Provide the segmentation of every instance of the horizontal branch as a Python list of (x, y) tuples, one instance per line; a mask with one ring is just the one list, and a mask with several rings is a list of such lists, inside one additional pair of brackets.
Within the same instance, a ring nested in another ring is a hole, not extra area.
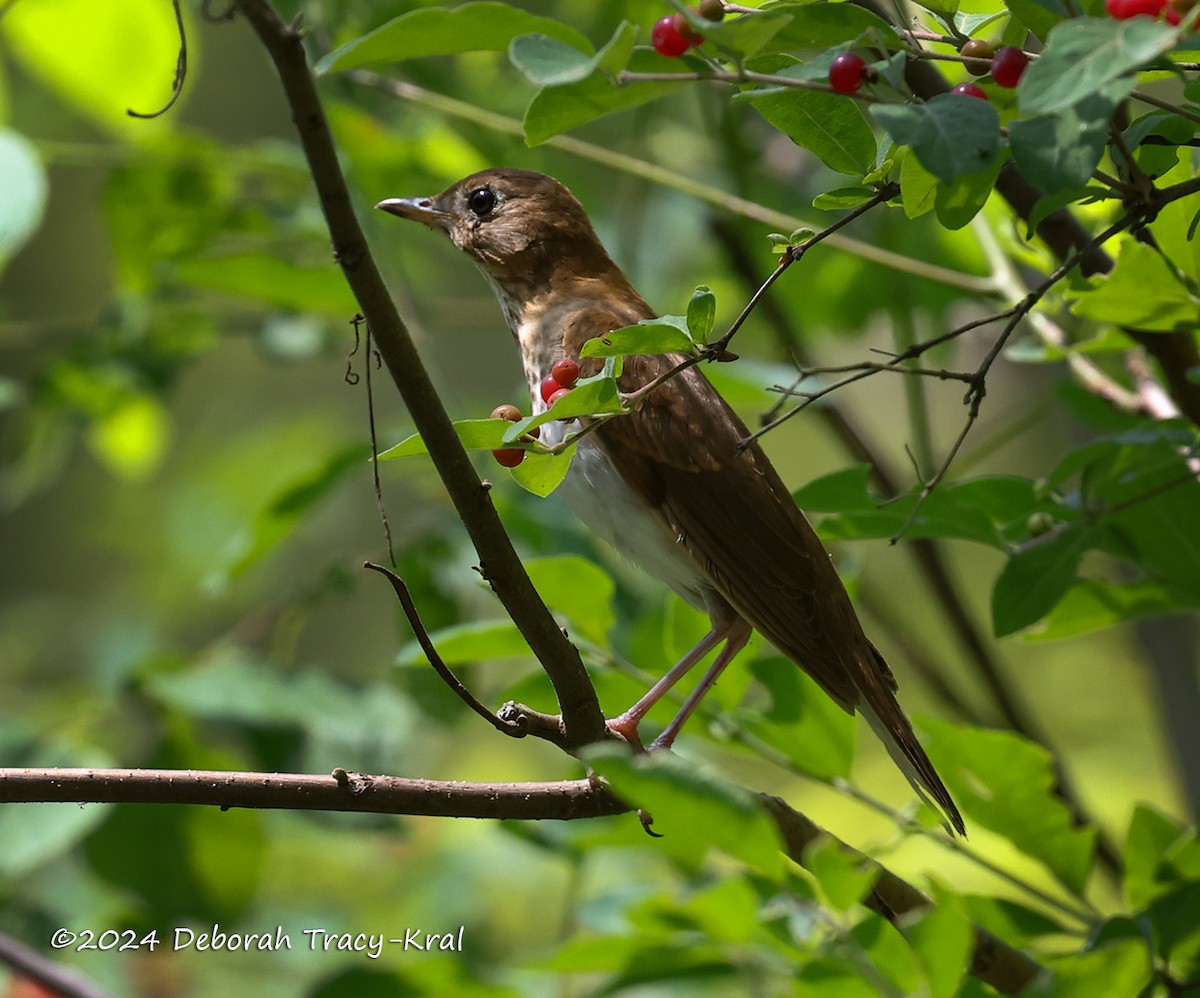
[[(535, 783), (475, 783), (363, 775), (336, 769), (331, 775), (283, 774), (189, 770), (0, 768), (0, 803), (36, 802), (196, 804), (230, 807), (358, 812), (487, 819), (578, 819), (617, 815), (632, 810), (596, 779)], [(976, 926), (971, 973), (1005, 995), (1017, 995), (1042, 969), (1032, 958)], [(931, 901), (914, 886), (879, 866), (879, 874), (863, 903), (903, 928), (903, 916), (930, 906)], [(760, 802), (779, 830), (786, 855), (803, 866), (806, 847), (829, 834), (778, 797), (759, 795)], [(862, 855), (840, 841), (839, 846), (856, 857)]]
[(278, 774), (196, 770), (0, 768), (0, 803), (39, 802), (190, 804), (212, 805), (225, 809), (233, 807), (381, 813), (449, 817), (524, 819), (576, 819), (623, 813), (630, 809), (597, 784), (584, 780), (537, 783), (473, 783), (357, 774), (338, 769), (332, 775)]

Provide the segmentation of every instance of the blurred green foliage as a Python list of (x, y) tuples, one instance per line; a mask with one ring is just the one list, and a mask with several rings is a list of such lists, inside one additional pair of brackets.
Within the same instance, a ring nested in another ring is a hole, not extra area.
[[(0, 812), (0, 929), (46, 951), (53, 930), (289, 932), (294, 952), (56, 952), (115, 994), (406, 995), (763, 994), (976, 996), (995, 993), (967, 975), (973, 921), (1055, 967), (1036, 994), (1134, 996), (1200, 977), (1200, 853), (1162, 694), (1136, 624), (1200, 604), (1200, 486), (1187, 477), (1195, 427), (1121, 414), (1069, 385), (1063, 357), (1084, 353), (1126, 385), (1124, 322), (1154, 329), (1195, 328), (1197, 254), (1191, 198), (1166, 206), (1151, 227), (1167, 259), (1128, 239), (1112, 276), (1055, 291), (1044, 304), (1069, 334), (1063, 345), (1021, 335), (990, 374), (981, 423), (946, 481), (918, 508), (919, 483), (962, 427), (961, 383), (904, 391), (897, 378), (835, 395), (904, 494), (884, 496), (860, 455), (847, 455), (814, 409), (767, 435), (764, 442), (827, 540), (901, 680), (905, 703), (946, 718), (921, 727), (972, 828), (970, 853), (933, 844), (932, 815), (914, 809), (881, 751), (803, 675), (755, 640), (682, 738), (678, 758), (589, 757), (625, 798), (650, 808), (663, 839), (649, 839), (632, 815), (586, 822), (502, 823), (142, 806), (5, 805)], [(510, 742), (480, 724), (432, 675), (384, 586), (357, 566), (387, 557), (371, 488), (364, 382), (374, 361), (349, 324), (356, 307), (339, 273), (276, 80), (245, 23), (186, 6), (190, 61), (182, 102), (162, 118), (134, 119), (167, 101), (177, 45), (170, 5), (26, 1), (0, 6), (0, 384), (1, 454), (0, 765), (373, 772), (477, 781), (581, 777), (584, 767), (545, 745)], [(684, 73), (709, 65), (697, 54), (669, 61), (638, 44), (668, 6), (635, 0), (606, 4), (381, 5), (344, 0), (300, 8), (354, 200), (451, 412), (468, 420), (524, 393), (518, 360), (488, 287), (451, 248), (368, 212), (381, 197), (434, 193), (470, 171), (499, 163), (547, 171), (567, 181), (634, 282), (665, 313), (683, 313), (697, 341), (720, 333), (775, 264), (769, 230), (819, 229), (890, 171), (901, 183), (900, 209), (874, 211), (811, 253), (770, 292), (783, 319), (756, 314), (713, 379), (751, 421), (769, 409), (800, 359), (855, 360), (868, 348), (896, 351), (993, 307), (980, 285), (1054, 266), (990, 192), (1008, 154), (1067, 203), (1078, 202), (1105, 146), (1078, 124), (1109, 117), (1139, 67), (1176, 44), (1165, 25), (1070, 19), (1056, 2), (928, 4), (929, 24), (1009, 40), (1033, 28), (1050, 46), (1034, 67), (1047, 83), (985, 113), (953, 97), (874, 113), (827, 93), (760, 86), (737, 95), (672, 79), (617, 88), (615, 70)], [(585, 655), (607, 712), (621, 710), (705, 630), (704, 620), (584, 537), (556, 501), (525, 492), (480, 452), (480, 468), (539, 589)], [(555, 708), (548, 685), (489, 591), (428, 462), (415, 456), (380, 466), (399, 568), (444, 656), (484, 701)], [(706, 29), (720, 56), (758, 71), (820, 81), (832, 56), (862, 38), (895, 42), (895, 31), (860, 7), (793, 3)], [(990, 694), (913, 565), (881, 538), (941, 541), (969, 617), (991, 623), (1010, 695), (1032, 708), (1097, 822), (1078, 828), (1054, 793), (1051, 754), (998, 724)], [(782, 859), (772, 830), (741, 785), (783, 795), (869, 855), (930, 889), (938, 906), (900, 931), (861, 905), (874, 868), (824, 840), (799, 867)], [(463, 953), (384, 950), (383, 958), (306, 949), (304, 928), (353, 933), (455, 932), (462, 925)], [(1125, 135), (1164, 185), (1192, 177), (1192, 156), (1142, 140), (1189, 124), (1146, 114)], [(382, 448), (412, 434), (386, 380), (372, 369)], [(963, 338), (930, 354), (934, 366), (971, 369), (990, 340)], [(1125, 837), (1120, 873), (1096, 863), (1098, 833)], [(369, 64), (406, 83), (399, 95), (343, 70)], [(1079, 215), (1098, 232), (1117, 209), (1090, 203)], [(903, 456), (907, 441), (927, 442), (918, 476)]]

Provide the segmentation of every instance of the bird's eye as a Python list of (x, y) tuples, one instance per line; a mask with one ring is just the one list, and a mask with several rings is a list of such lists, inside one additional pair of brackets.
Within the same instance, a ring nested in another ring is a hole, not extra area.
[(493, 191), (487, 187), (481, 187), (471, 192), (468, 198), (468, 203), (472, 212), (481, 217), (487, 215), (494, 207), (496, 203), (496, 197)]

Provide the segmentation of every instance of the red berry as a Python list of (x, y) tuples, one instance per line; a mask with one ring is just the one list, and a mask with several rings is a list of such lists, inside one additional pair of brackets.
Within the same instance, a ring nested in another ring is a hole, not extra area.
[(1106, 0), (1106, 9), (1113, 19), (1123, 20), (1138, 16), (1158, 17), (1166, 5), (1167, 0)]
[(994, 82), (999, 86), (1010, 89), (1016, 87), (1029, 62), (1029, 56), (1020, 49), (1012, 46), (1006, 46), (1001, 48), (993, 59), (991, 72)]
[(852, 52), (841, 54), (834, 59), (830, 67), (828, 76), (829, 82), (834, 91), (840, 94), (849, 95), (855, 93), (863, 84), (865, 63), (861, 56)]
[(543, 378), (540, 387), (540, 393), (544, 402), (548, 402), (551, 395), (558, 391), (563, 387), (555, 378), (552, 373)]
[(525, 452), (520, 449), (498, 449), (492, 451), (493, 456), (498, 463), (507, 468), (513, 468), (520, 464), (525, 458)]
[(523, 417), (518, 407), (511, 404), (506, 403), (498, 406), (491, 412), (491, 419), (502, 419), (511, 422), (519, 422)]
[(572, 388), (578, 379), (580, 372), (579, 364), (571, 358), (564, 358), (553, 365), (550, 376), (554, 378), (562, 388)]
[(569, 393), (570, 389), (568, 388), (559, 388), (549, 396), (546, 400), (548, 406), (551, 406), (561, 398)]
[(691, 45), (690, 40), (680, 32), (677, 23), (677, 15), (670, 15), (660, 19), (654, 26), (651, 37), (653, 47), (659, 54), (669, 57), (678, 57), (685, 53)]
[(682, 14), (675, 14), (675, 26), (678, 33), (688, 42), (690, 47), (695, 47), (703, 44), (705, 40), (704, 36), (694, 30)]
[(1164, 7), (1162, 15), (1166, 22), (1172, 26), (1178, 26), (1182, 20), (1182, 14), (1172, 6), (1169, 5)]
[(951, 93), (985, 100), (989, 100), (986, 92), (976, 84), (967, 82), (954, 87)]

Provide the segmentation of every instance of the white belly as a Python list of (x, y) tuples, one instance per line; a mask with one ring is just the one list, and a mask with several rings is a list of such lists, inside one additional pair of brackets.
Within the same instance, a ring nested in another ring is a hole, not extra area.
[[(579, 444), (567, 475), (558, 490), (568, 507), (589, 529), (653, 577), (665, 583), (693, 606), (704, 609), (703, 591), (707, 581), (690, 555), (658, 515), (649, 510), (623, 479), (599, 445), (585, 437)], [(552, 444), (561, 440), (567, 430), (575, 430), (578, 423), (543, 425), (543, 441)]]

